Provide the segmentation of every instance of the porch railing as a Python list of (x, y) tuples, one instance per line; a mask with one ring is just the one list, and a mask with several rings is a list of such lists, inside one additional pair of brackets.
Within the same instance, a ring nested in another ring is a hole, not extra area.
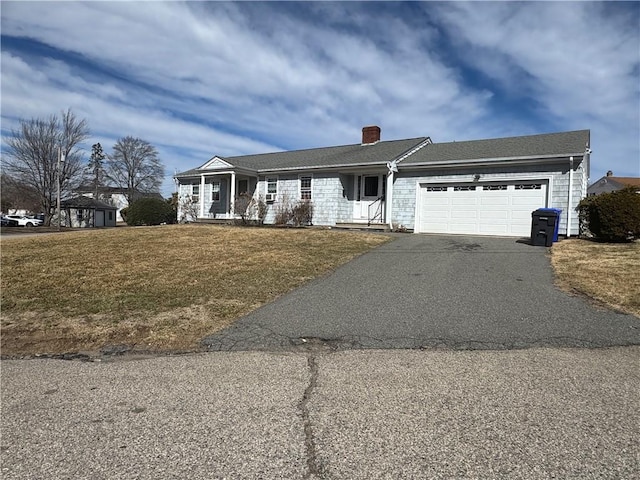
[[(368, 226), (370, 226), (373, 222), (377, 221), (382, 224), (383, 218), (383, 204), (384, 196), (380, 196), (375, 200), (368, 205)], [(371, 213), (373, 208), (373, 214)]]

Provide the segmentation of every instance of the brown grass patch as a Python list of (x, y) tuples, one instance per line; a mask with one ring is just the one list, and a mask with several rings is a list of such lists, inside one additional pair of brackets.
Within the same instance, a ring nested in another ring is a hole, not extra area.
[(551, 250), (551, 259), (557, 278), (558, 285), (565, 290), (579, 292), (606, 304), (614, 308), (640, 317), (640, 242), (620, 244), (600, 243), (586, 240), (574, 239), (556, 243)]
[(105, 345), (122, 344), (132, 345), (141, 350), (181, 350), (197, 348), (199, 339), (228, 325), (237, 318), (312, 279), (322, 275), (362, 253), (387, 241), (389, 237), (372, 234), (306, 229), (243, 228), (204, 225), (177, 225), (158, 227), (121, 228), (17, 238), (2, 242), (2, 354), (7, 355), (95, 350)]

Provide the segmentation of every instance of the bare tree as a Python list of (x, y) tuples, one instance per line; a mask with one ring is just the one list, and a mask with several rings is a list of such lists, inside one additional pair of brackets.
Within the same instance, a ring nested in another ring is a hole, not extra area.
[(40, 212), (40, 194), (32, 187), (20, 182), (4, 173), (0, 174), (0, 210), (4, 213), (11, 213), (11, 210), (25, 210), (32, 213), (36, 213)]
[(128, 136), (118, 140), (113, 149), (113, 153), (108, 156), (107, 169), (107, 174), (110, 180), (125, 191), (125, 196), (130, 204), (141, 195), (158, 192), (164, 176), (164, 168), (158, 157), (157, 149), (144, 140)]
[(45, 221), (49, 226), (54, 209), (57, 192), (58, 157), (61, 152), (66, 160), (60, 164), (60, 190), (66, 195), (79, 181), (82, 168), (82, 153), (77, 146), (89, 136), (89, 129), (85, 119), (79, 121), (69, 108), (61, 117), (53, 115), (46, 119), (20, 120), (20, 129), (12, 131), (11, 136), (6, 139), (7, 150), (2, 162), (4, 171), (21, 183), (38, 192), (40, 205), (46, 216)]

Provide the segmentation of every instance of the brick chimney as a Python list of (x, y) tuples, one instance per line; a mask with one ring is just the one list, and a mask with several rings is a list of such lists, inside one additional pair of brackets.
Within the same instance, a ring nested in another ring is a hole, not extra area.
[(369, 145), (374, 144), (380, 141), (381, 131), (380, 127), (376, 126), (367, 126), (362, 128), (362, 145)]

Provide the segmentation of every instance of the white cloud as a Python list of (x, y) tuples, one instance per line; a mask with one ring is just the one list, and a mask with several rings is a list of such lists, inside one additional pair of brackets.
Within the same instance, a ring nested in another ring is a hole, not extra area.
[[(108, 150), (117, 138), (130, 134), (148, 140), (162, 151), (169, 172), (197, 167), (214, 154), (230, 155), (358, 142), (362, 125), (380, 124), (385, 139), (430, 135), (436, 142), (591, 127), (596, 161), (599, 153), (612, 153), (613, 170), (635, 174), (622, 164), (638, 154), (638, 32), (629, 32), (628, 19), (590, 4), (426, 3), (422, 13), (418, 4), (287, 3), (135, 2), (2, 2), (2, 35), (31, 38), (53, 48), (44, 54), (2, 42), (2, 114), (4, 131), (19, 117), (45, 116), (69, 107), (87, 119), (96, 137), (104, 139)], [(502, 99), (526, 102), (533, 114), (495, 109)], [(480, 83), (468, 79), (468, 66), (482, 73), (488, 80)]]
[(591, 128), (594, 147), (593, 161), (596, 175), (610, 169), (621, 175), (640, 175), (640, 116), (639, 101), (640, 35), (637, 28), (639, 17), (637, 6), (623, 11), (618, 6), (589, 2), (565, 2), (493, 3), (480, 6), (455, 2), (437, 9), (438, 16), (451, 31), (451, 37), (459, 40), (460, 51), (469, 64), (506, 88), (511, 95), (536, 103), (541, 116), (548, 116), (551, 128), (574, 129)]

